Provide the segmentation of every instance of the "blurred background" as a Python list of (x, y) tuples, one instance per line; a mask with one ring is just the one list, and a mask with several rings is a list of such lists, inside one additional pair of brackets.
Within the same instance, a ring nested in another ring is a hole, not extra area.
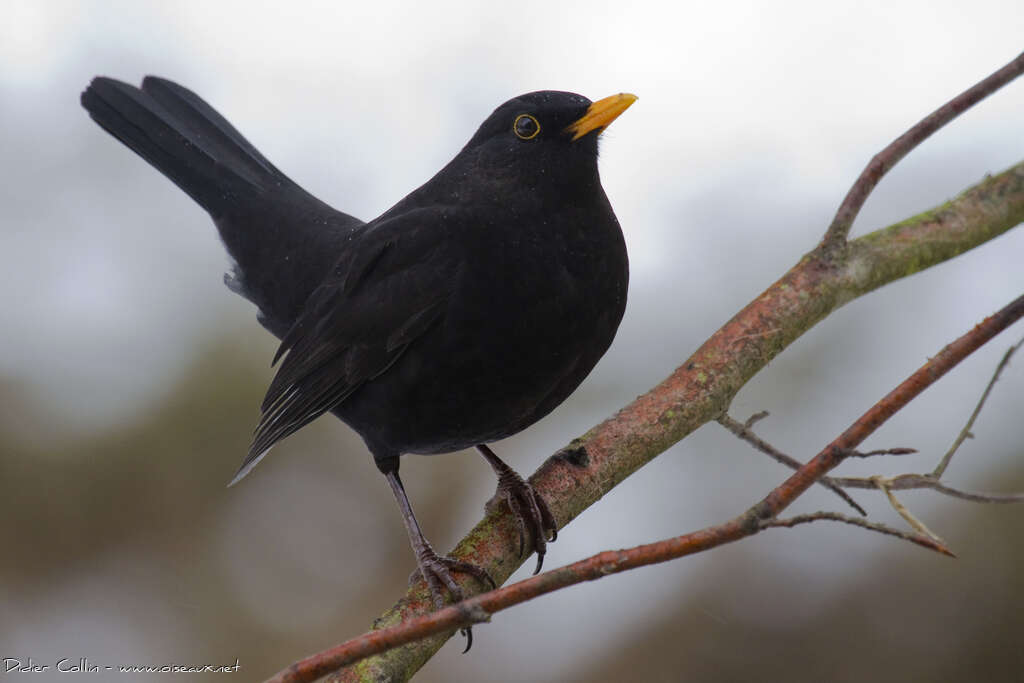
[[(909, 125), (1024, 50), (1020, 2), (786, 3), (466, 3), (41, 2), (7, 0), (0, 4), (0, 285), (5, 298), (0, 342), (0, 539), (0, 657), (52, 666), (46, 673), (0, 673), (12, 682), (60, 679), (51, 668), (62, 657), (98, 664), (241, 664), (244, 680), (260, 680), (294, 660), (359, 633), (403, 591), (413, 560), (396, 506), (358, 437), (334, 419), (323, 419), (283, 444), (241, 486), (225, 490), (249, 443), (276, 343), (256, 322), (253, 307), (222, 286), (226, 257), (208, 217), (182, 192), (92, 123), (77, 102), (80, 91), (98, 73), (137, 83), (150, 72), (179, 81), (212, 103), (279, 167), (320, 198), (365, 220), (377, 215), (447, 162), (496, 105), (521, 92), (552, 87), (599, 97), (626, 89), (641, 98), (603, 137), (601, 177), (626, 233), (633, 266), (629, 308), (614, 346), (580, 390), (547, 419), (496, 449), (522, 473), (670, 373), (712, 332), (815, 245), (846, 190), (869, 158)], [(717, 551), (575, 587), (500, 614), (479, 629), (471, 655), (452, 641), (419, 674), (421, 681), (822, 680), (1012, 681), (1024, 672), (1024, 509), (907, 493), (901, 498), (960, 555), (956, 561), (862, 530), (828, 525), (773, 531)], [(966, 255), (850, 303), (807, 334), (749, 383), (732, 406), (737, 419), (768, 409), (760, 434), (804, 460), (942, 346), (1024, 291), (1024, 230), (1017, 229)], [(634, 475), (560, 534), (547, 566), (696, 529), (740, 513), (787, 474), (715, 425), (708, 425)], [(927, 141), (884, 180), (856, 222), (860, 235), (945, 201), (985, 176), (1024, 160), (1024, 81), (1011, 84)], [(1020, 324), (974, 355), (877, 433), (867, 447), (916, 446), (920, 455), (844, 465), (843, 475), (929, 471), (960, 430), (1004, 350), (1024, 334)], [(1024, 360), (1015, 360), (947, 474), (951, 483), (971, 490), (1024, 491)], [(404, 460), (403, 476), (429, 539), (446, 550), (478, 520), (495, 482), (482, 458), (461, 454)], [(854, 492), (876, 520), (902, 524), (877, 493)], [(815, 488), (793, 510), (842, 509), (833, 495)]]

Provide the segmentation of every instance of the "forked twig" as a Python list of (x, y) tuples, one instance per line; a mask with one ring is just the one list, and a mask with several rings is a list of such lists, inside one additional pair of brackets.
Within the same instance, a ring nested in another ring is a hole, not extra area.
[[(781, 463), (794, 470), (802, 466), (801, 462), (775, 448), (769, 443), (760, 438), (751, 430), (751, 426), (756, 422), (768, 416), (768, 411), (763, 411), (752, 416), (744, 423), (740, 423), (725, 412), (717, 419), (720, 424), (739, 438), (749, 443), (756, 448)], [(867, 511), (829, 477), (822, 477), (818, 483), (833, 492), (863, 516), (867, 516)]]
[[(1015, 345), (1011, 345), (1000, 361), (967, 422), (934, 471), (926, 474), (910, 473), (887, 477), (876, 476), (866, 477), (822, 477), (819, 482), (846, 499), (844, 489), (851, 488), (883, 490), (900, 513), (911, 514), (893, 496), (892, 491), (900, 490), (929, 489), (950, 496), (973, 502), (996, 503), (1013, 503), (1024, 502), (1024, 493), (999, 494), (971, 492), (958, 489), (939, 481), (954, 455), (965, 440), (973, 437), (971, 430), (994, 386), (1014, 354), (1024, 343), (1023, 339)], [(795, 470), (802, 465), (798, 460), (779, 450), (753, 433), (751, 426), (769, 415), (766, 410), (753, 415), (744, 423), (740, 423), (726, 413), (717, 420), (737, 436), (781, 463)], [(867, 457), (879, 455), (900, 455), (916, 453), (916, 448), (891, 448), (862, 452), (852, 451), (847, 455), (855, 457)], [(927, 529), (915, 517), (913, 522), (908, 517), (907, 522)], [(861, 507), (854, 502), (852, 505), (866, 516)]]
[[(903, 474), (886, 479), (886, 485), (891, 490), (930, 489), (949, 496), (973, 502), (986, 503), (1015, 503), (1024, 502), (1024, 493), (1008, 494), (984, 493), (964, 491), (947, 485), (935, 479), (929, 474)], [(851, 477), (834, 477), (833, 481), (839, 486), (844, 488), (877, 489), (877, 485), (871, 478)]]
[(934, 111), (896, 139), (871, 159), (844, 199), (822, 240), (820, 248), (830, 251), (844, 243), (856, 217), (869, 195), (884, 175), (905, 156), (933, 133), (956, 117), (1024, 72), (1024, 52), (1006, 65)]
[(878, 488), (885, 493), (891, 505), (902, 518), (913, 528), (923, 535), (929, 537), (938, 542), (942, 542), (940, 537), (929, 529), (924, 523), (911, 513), (909, 509), (898, 500), (887, 485), (886, 480), (881, 476), (872, 477)]
[(769, 528), (773, 527), (790, 528), (803, 524), (823, 520), (835, 521), (856, 526), (899, 538), (952, 557), (956, 557), (954, 553), (939, 539), (928, 535), (906, 532), (884, 524), (872, 522), (859, 518), (851, 517), (834, 512), (821, 511), (787, 518), (776, 518), (762, 521), (762, 527)]
[(999, 377), (1015, 352), (1024, 342), (1024, 338), (1015, 345), (1011, 345), (1002, 358), (969, 419), (945, 455), (932, 473), (932, 477), (937, 480), (941, 478), (957, 450), (966, 439), (972, 437), (971, 430), (986, 401)]

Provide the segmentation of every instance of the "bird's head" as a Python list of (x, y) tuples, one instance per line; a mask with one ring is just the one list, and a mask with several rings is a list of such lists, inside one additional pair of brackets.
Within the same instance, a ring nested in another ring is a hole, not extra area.
[(621, 93), (593, 102), (580, 94), (558, 91), (537, 91), (514, 98), (499, 106), (482, 124), (463, 150), (473, 161), (479, 172), (501, 176), (514, 175), (529, 185), (549, 183), (559, 185), (581, 179), (596, 179), (598, 135), (637, 99), (636, 95)]

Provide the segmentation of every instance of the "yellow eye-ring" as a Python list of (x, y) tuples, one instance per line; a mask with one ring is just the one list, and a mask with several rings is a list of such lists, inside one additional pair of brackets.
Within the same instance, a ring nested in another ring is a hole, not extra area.
[(521, 114), (514, 119), (513, 130), (516, 136), (523, 140), (529, 140), (537, 136), (540, 131), (540, 125), (536, 118), (528, 114)]

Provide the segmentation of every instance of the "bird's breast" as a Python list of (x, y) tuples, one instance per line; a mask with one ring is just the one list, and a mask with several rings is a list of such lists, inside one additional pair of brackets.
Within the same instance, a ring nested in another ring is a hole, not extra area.
[[(369, 384), (342, 408), (357, 425), (387, 419), (394, 451), (426, 453), (445, 452), (498, 439), (520, 431), (551, 411), (580, 384), (610, 345), (624, 311), (628, 269), (622, 234), (610, 210), (604, 213), (576, 210), (511, 221), (494, 220), (465, 225), (463, 234), (451, 236), (459, 251), (444, 312), (428, 333), (414, 343), (386, 374)], [(431, 405), (430, 420), (416, 420), (418, 406)], [(375, 410), (370, 417), (360, 415), (371, 406), (388, 405), (387, 415)]]

